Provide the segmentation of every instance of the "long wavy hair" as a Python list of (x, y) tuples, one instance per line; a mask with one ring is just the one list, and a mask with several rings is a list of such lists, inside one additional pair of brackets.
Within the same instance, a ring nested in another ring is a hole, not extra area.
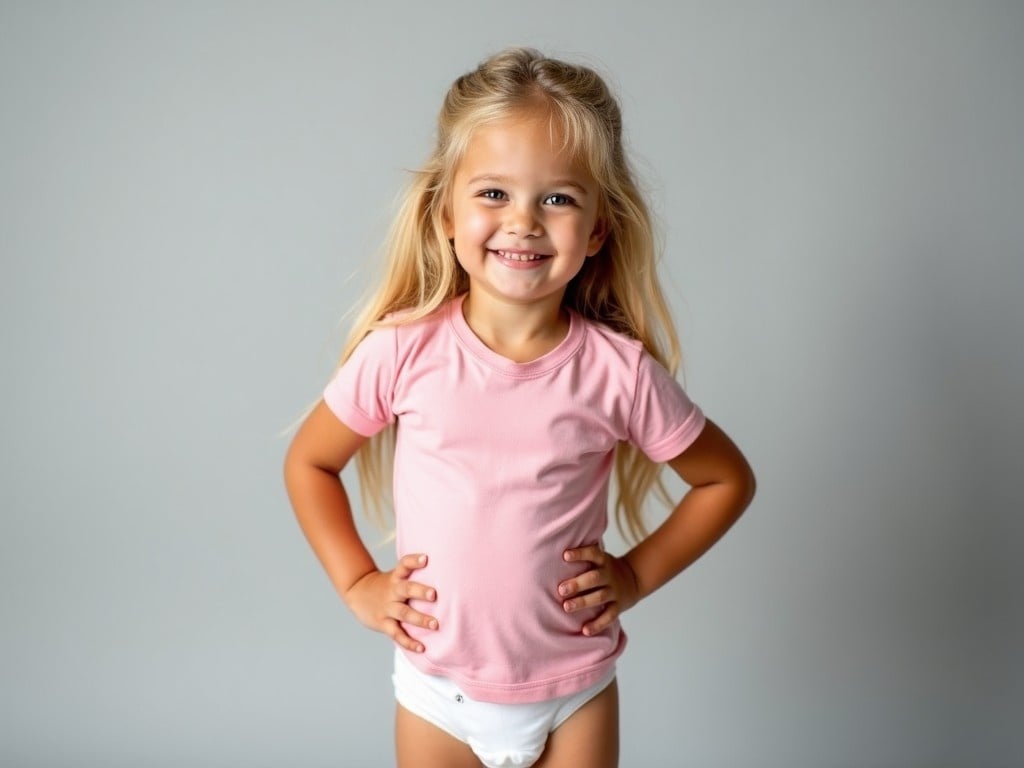
[[(596, 179), (601, 196), (599, 209), (609, 231), (600, 253), (589, 259), (567, 287), (563, 302), (579, 314), (637, 340), (668, 370), (675, 374), (681, 358), (677, 333), (656, 275), (656, 245), (650, 213), (635, 181), (623, 147), (621, 109), (602, 78), (592, 69), (550, 58), (533, 49), (512, 47), (484, 60), (476, 69), (458, 78), (448, 91), (438, 117), (436, 145), (422, 168), (414, 172), (386, 241), (384, 277), (356, 317), (339, 364), (344, 363), (364, 337), (378, 327), (415, 322), (438, 309), (446, 301), (468, 290), (468, 277), (458, 263), (444, 227), (454, 174), (476, 128), (530, 111), (545, 110), (573, 157)], [(622, 535), (637, 542), (648, 533), (641, 514), (644, 500), (652, 491), (668, 505), (670, 499), (659, 477), (660, 468), (634, 446), (624, 442), (617, 446), (614, 465), (616, 522)], [(369, 516), (384, 526), (386, 509), (389, 505), (396, 431), (394, 424), (368, 441), (356, 455), (363, 502)]]

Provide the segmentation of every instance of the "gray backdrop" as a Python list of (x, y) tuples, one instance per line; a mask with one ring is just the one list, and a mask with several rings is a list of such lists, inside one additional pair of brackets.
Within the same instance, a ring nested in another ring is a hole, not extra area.
[(2, 255), (0, 758), (4, 766), (386, 766), (392, 759), (388, 641), (361, 628), (336, 598), (295, 524), (280, 480), (286, 428), (318, 393), (339, 354), (347, 312), (374, 274), (374, 255), (407, 170), (425, 157), (441, 97), (452, 79), (501, 46), (526, 43), (600, 67), (621, 95), (630, 143), (665, 232), (665, 273), (685, 347), (687, 389), (745, 450), (759, 475), (759, 496), (743, 520), (709, 556), (625, 617), (632, 644), (620, 665), (625, 766), (1007, 766), (1024, 764), (1024, 590), (1021, 579), (1024, 361), (1020, 293), (1024, 285), (1024, 4), (991, 2), (473, 3), (4, 3), (0, 8), (0, 244)]

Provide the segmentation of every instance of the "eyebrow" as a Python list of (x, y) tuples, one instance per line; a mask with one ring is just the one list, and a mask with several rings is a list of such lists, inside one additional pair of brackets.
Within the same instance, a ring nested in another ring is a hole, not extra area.
[[(489, 182), (506, 185), (511, 183), (511, 178), (503, 175), (489, 174), (481, 174), (471, 178), (467, 183), (471, 185), (482, 182)], [(571, 187), (582, 194), (586, 194), (587, 190), (580, 183), (569, 178), (564, 178), (555, 180), (548, 186), (557, 187)]]

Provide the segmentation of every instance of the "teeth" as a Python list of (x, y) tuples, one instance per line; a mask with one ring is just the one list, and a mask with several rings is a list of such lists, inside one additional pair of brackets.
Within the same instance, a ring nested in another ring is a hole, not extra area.
[(500, 250), (496, 252), (503, 258), (511, 260), (526, 261), (531, 261), (543, 258), (543, 254), (521, 253), (512, 253)]

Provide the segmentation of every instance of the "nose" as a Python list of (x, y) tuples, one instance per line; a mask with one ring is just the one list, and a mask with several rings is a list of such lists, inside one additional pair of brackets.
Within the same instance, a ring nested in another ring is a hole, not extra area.
[(505, 208), (505, 214), (504, 229), (507, 234), (522, 237), (536, 237), (542, 235), (542, 226), (539, 218), (532, 204), (524, 203), (510, 205)]

